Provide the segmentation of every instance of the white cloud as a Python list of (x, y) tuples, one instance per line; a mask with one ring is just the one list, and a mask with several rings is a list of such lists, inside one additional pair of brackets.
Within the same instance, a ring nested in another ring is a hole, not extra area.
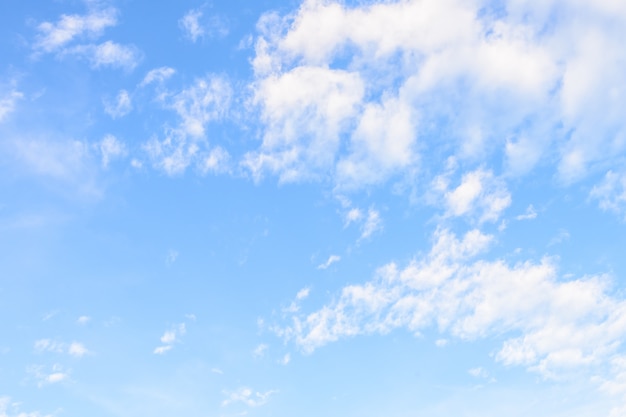
[(160, 342), (164, 345), (156, 347), (153, 351), (154, 354), (158, 354), (160, 355), (164, 354), (172, 349), (175, 343), (180, 342), (180, 338), (186, 334), (186, 323), (181, 323), (174, 326), (169, 330), (165, 331), (161, 337)]
[(492, 172), (482, 169), (478, 169), (463, 174), (459, 185), (453, 188), (450, 185), (450, 172), (437, 176), (433, 182), (432, 192), (439, 196), (436, 204), (442, 204), (445, 209), (444, 217), (458, 217), (465, 216), (476, 220), (480, 223), (487, 221), (496, 222), (500, 217), (502, 213), (511, 203), (511, 197), (503, 181), (495, 177)]
[(279, 364), (283, 365), (287, 365), (290, 363), (291, 359), (291, 355), (288, 353), (287, 353), (279, 360)]
[(76, 322), (81, 325), (85, 325), (91, 321), (91, 317), (89, 316), (83, 315), (78, 318)]
[(472, 230), (460, 239), (447, 230), (438, 230), (430, 253), (411, 262), (403, 269), (392, 263), (379, 269), (374, 279), (365, 283), (345, 286), (336, 300), (311, 313), (295, 313), (290, 316), (291, 323), (272, 328), (278, 335), (293, 342), (305, 352), (310, 353), (322, 346), (343, 338), (376, 333), (384, 334), (401, 327), (417, 334), (434, 326), (442, 335), (463, 340), (472, 340), (490, 337), (502, 338), (502, 345), (495, 355), (496, 360), (506, 365), (521, 365), (548, 378), (566, 376), (572, 373), (585, 372), (589, 375), (600, 372), (607, 366), (626, 335), (626, 301), (611, 295), (609, 279), (605, 276), (587, 276), (576, 279), (559, 277), (554, 261), (546, 257), (539, 262), (526, 261), (511, 265), (499, 259), (489, 261), (475, 258), (487, 249), (494, 237)]
[(230, 156), (228, 152), (221, 147), (217, 146), (210, 150), (208, 154), (203, 160), (200, 164), (200, 169), (203, 174), (206, 174), (210, 172), (217, 173), (222, 173), (229, 172), (230, 168)]
[(28, 366), (27, 371), (37, 382), (38, 387), (42, 387), (46, 385), (55, 384), (68, 380), (70, 376), (69, 372), (63, 369), (62, 365), (56, 364), (47, 369), (43, 366), (37, 365)]
[(232, 392), (224, 391), (224, 394), (228, 397), (222, 401), (222, 407), (235, 403), (242, 403), (250, 407), (258, 407), (267, 403), (272, 395), (274, 395), (278, 391), (272, 390), (263, 393), (259, 392), (255, 392), (251, 389), (247, 387), (241, 387)]
[(132, 104), (130, 96), (127, 90), (120, 90), (114, 102), (107, 100), (104, 101), (105, 112), (111, 116), (114, 119), (122, 117), (128, 114), (133, 109)]
[(368, 211), (367, 217), (363, 223), (361, 233), (360, 240), (366, 239), (372, 236), (376, 232), (383, 230), (382, 220), (378, 211), (370, 208)]
[(199, 170), (204, 174), (210, 171), (223, 172), (228, 171), (228, 153), (219, 147), (209, 147), (206, 135), (206, 128), (209, 123), (221, 120), (229, 110), (232, 93), (231, 86), (226, 79), (212, 75), (194, 80), (194, 84), (177, 93), (166, 92), (160, 95), (159, 100), (166, 109), (174, 110), (178, 115), (180, 119), (179, 125), (172, 129), (166, 129), (164, 139), (160, 140), (154, 137), (143, 145), (143, 149), (147, 152), (155, 168), (162, 169), (169, 175), (176, 175), (181, 174), (193, 163), (197, 164)]
[(10, 114), (15, 110), (16, 104), (19, 100), (23, 99), (23, 93), (16, 90), (13, 90), (9, 92), (0, 96), (0, 123), (7, 119)]
[(72, 356), (78, 357), (82, 357), (90, 353), (90, 351), (81, 343), (76, 342), (72, 342), (69, 346), (67, 352)]
[(125, 156), (127, 154), (127, 150), (125, 144), (121, 142), (114, 136), (109, 134), (105, 136), (99, 144), (99, 149), (102, 156), (101, 162), (103, 168), (107, 169), (111, 160)]
[(105, 41), (104, 43), (96, 44), (79, 45), (72, 48), (67, 49), (64, 54), (76, 55), (87, 59), (91, 64), (93, 68), (109, 67), (126, 69), (130, 71), (136, 67), (142, 58), (140, 51), (134, 46), (123, 45), (110, 41)]
[(161, 83), (168, 79), (177, 72), (172, 68), (168, 67), (160, 67), (149, 71), (139, 85), (141, 87), (154, 83), (154, 82)]
[(345, 227), (349, 226), (351, 223), (360, 221), (363, 217), (363, 212), (358, 208), (352, 208), (346, 213), (345, 218)]
[(338, 255), (330, 255), (327, 261), (317, 266), (317, 269), (322, 269), (322, 270), (326, 269), (331, 265), (334, 263), (339, 262), (341, 259), (342, 258)]
[(259, 344), (253, 351), (253, 356), (256, 358), (263, 357), (269, 347), (267, 344)]
[(99, 37), (107, 27), (115, 26), (117, 23), (117, 10), (112, 8), (108, 9), (93, 11), (86, 15), (62, 15), (56, 23), (46, 22), (41, 23), (37, 26), (38, 34), (37, 39), (33, 47), (37, 52), (54, 52), (64, 47), (75, 39), (84, 35), (88, 37)]
[(532, 204), (530, 205), (529, 205), (525, 213), (517, 216), (514, 218), (519, 221), (524, 220), (531, 220), (536, 218), (537, 217), (537, 213)]
[(153, 351), (154, 354), (158, 354), (160, 355), (164, 354), (173, 348), (172, 347), (171, 345), (165, 345), (167, 346), (162, 346), (156, 347)]
[(364, 93), (364, 86), (359, 76), (347, 71), (316, 67), (302, 66), (282, 74), (272, 75), (259, 81), (254, 87), (254, 101), (261, 109), (261, 119), (266, 126), (260, 151), (250, 152), (245, 157), (243, 163), (256, 179), (261, 179), (265, 171), (277, 173), (283, 182), (290, 182), (322, 175), (332, 168), (339, 146), (340, 136), (349, 125), (350, 120), (356, 115), (358, 105)]
[[(274, 173), (282, 181), (330, 179), (340, 187), (358, 187), (381, 182), (396, 175), (411, 178), (422, 168), (437, 167), (450, 155), (476, 163), (492, 157), (501, 158), (507, 175), (523, 175), (541, 163), (552, 164), (557, 177), (565, 183), (576, 181), (603, 164), (616, 165), (626, 148), (626, 125), (619, 109), (626, 107), (626, 74), (622, 69), (626, 53), (619, 40), (626, 36), (626, 15), (616, 2), (557, 1), (546, 4), (522, 0), (503, 4), (499, 13), (493, 12), (493, 4), (486, 1), (437, 0), (389, 2), (359, 2), (349, 6), (345, 2), (306, 0), (292, 13), (282, 16), (272, 11), (259, 19), (253, 64), (256, 79), (251, 85), (263, 126), (260, 149), (247, 154), (244, 163), (256, 179)], [(330, 110), (336, 103), (339, 110)]]
[(608, 171), (603, 179), (598, 185), (594, 186), (590, 193), (590, 197), (595, 200), (598, 200), (599, 207), (603, 210), (612, 212), (618, 215), (624, 219), (626, 219), (626, 175), (612, 171)]
[(296, 300), (303, 300), (307, 298), (309, 296), (310, 292), (310, 288), (308, 287), (301, 289), (296, 295)]
[(190, 9), (179, 21), (179, 25), (185, 36), (187, 38), (194, 43), (200, 39), (208, 37), (223, 37), (227, 35), (229, 31), (227, 23), (224, 19), (217, 16), (206, 17), (201, 9)]

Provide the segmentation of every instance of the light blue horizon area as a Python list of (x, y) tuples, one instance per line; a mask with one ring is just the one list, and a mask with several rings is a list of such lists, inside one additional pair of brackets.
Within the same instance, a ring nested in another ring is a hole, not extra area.
[(619, 46), (626, 35), (626, 8), (616, 1), (585, 5), (578, 2), (412, 1), (197, 1), (62, 0), (51, 2), (6, 2), (0, 6), (0, 378), (0, 417), (262, 416), (435, 417), (451, 416), (626, 417), (626, 298), (625, 293), (626, 139), (626, 53)]

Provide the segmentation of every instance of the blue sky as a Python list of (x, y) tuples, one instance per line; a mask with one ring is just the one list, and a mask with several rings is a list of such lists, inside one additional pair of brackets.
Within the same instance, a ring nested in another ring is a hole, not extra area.
[(626, 300), (625, 293), (626, 147), (625, 2), (613, 0), (486, 1), (478, 0), (180, 2), (60, 0), (10, 2), (0, 9), (0, 417), (211, 416), (626, 416)]

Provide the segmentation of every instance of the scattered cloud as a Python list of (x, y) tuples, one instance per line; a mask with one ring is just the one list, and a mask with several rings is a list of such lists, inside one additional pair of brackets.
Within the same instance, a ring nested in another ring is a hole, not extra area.
[(524, 220), (531, 220), (536, 218), (537, 217), (537, 213), (532, 204), (530, 205), (529, 205), (525, 213), (517, 216), (514, 218), (519, 221)]
[(79, 358), (91, 353), (82, 343), (77, 342), (73, 342), (69, 344), (62, 342), (54, 341), (50, 339), (40, 339), (35, 342), (34, 348), (37, 353), (52, 352), (52, 353), (67, 354)]
[(228, 153), (220, 147), (209, 146), (206, 135), (207, 124), (223, 119), (229, 110), (232, 94), (231, 86), (227, 80), (213, 75), (195, 80), (194, 84), (177, 93), (165, 92), (158, 97), (164, 108), (175, 111), (179, 117), (180, 123), (174, 128), (168, 128), (165, 132), (165, 138), (160, 140), (154, 137), (143, 145), (155, 168), (161, 169), (169, 175), (175, 175), (182, 174), (191, 163), (196, 163), (201, 173), (206, 173), (210, 171), (219, 172), (226, 172), (228, 168)]
[(445, 209), (444, 217), (468, 217), (482, 223), (487, 221), (492, 222), (498, 221), (502, 213), (511, 204), (511, 196), (502, 180), (495, 177), (490, 170), (478, 169), (463, 174), (457, 187), (451, 186), (451, 180), (452, 172), (445, 173), (435, 178), (432, 185), (432, 191), (436, 196), (436, 205), (441, 204)]
[(132, 105), (131, 98), (128, 91), (122, 89), (119, 92), (114, 102), (107, 100), (104, 101), (105, 112), (111, 116), (114, 119), (122, 117), (128, 114), (132, 109)]
[(212, 368), (211, 371), (213, 373), (221, 375), (224, 373), (221, 369), (217, 368)]
[(85, 325), (87, 324), (91, 321), (91, 317), (89, 316), (88, 316), (85, 315), (81, 316), (76, 320), (77, 324), (81, 325)]
[(161, 67), (150, 70), (139, 85), (141, 87), (143, 87), (153, 83), (162, 83), (176, 73), (175, 69), (168, 67)]
[(65, 350), (65, 345), (62, 343), (50, 340), (51, 339), (40, 339), (35, 342), (34, 347), (35, 351), (39, 353), (46, 352), (50, 352), (63, 353)]
[(37, 27), (37, 35), (33, 47), (35, 57), (47, 53), (56, 53), (58, 57), (75, 56), (83, 58), (90, 62), (93, 68), (105, 67), (109, 66), (131, 70), (138, 64), (142, 57), (141, 53), (136, 47), (128, 45), (122, 45), (109, 40), (99, 43), (94, 43), (93, 40), (102, 36), (105, 29), (117, 25), (118, 9), (108, 8), (100, 10), (93, 10), (84, 15), (62, 15), (56, 23), (48, 22), (40, 23)]
[(90, 353), (91, 353), (82, 343), (74, 342), (72, 342), (69, 346), (67, 352), (69, 355), (77, 357), (82, 357)]
[(190, 9), (179, 21), (179, 26), (183, 32), (184, 36), (193, 43), (205, 38), (214, 38), (223, 37), (227, 35), (229, 31), (228, 25), (225, 19), (217, 16), (206, 16), (203, 10), (199, 9)]
[(383, 230), (382, 220), (380, 217), (380, 213), (376, 210), (371, 208), (368, 210), (367, 217), (362, 226), (360, 240), (368, 239), (370, 237), (376, 232)]
[(34, 50), (41, 53), (48, 53), (58, 51), (76, 39), (84, 36), (89, 37), (99, 37), (105, 29), (117, 25), (117, 9), (109, 8), (102, 10), (96, 10), (84, 15), (62, 15), (57, 22), (42, 22), (37, 27), (38, 34), (35, 42), (33, 46)]
[(110, 41), (99, 44), (80, 45), (67, 49), (63, 55), (75, 55), (83, 58), (90, 62), (91, 66), (94, 68), (109, 67), (125, 69), (130, 71), (136, 67), (142, 58), (141, 52), (134, 46), (123, 45)]
[(268, 349), (270, 347), (266, 344), (259, 344), (253, 351), (253, 356), (256, 358), (263, 357)]
[(523, 366), (548, 378), (560, 378), (581, 372), (593, 374), (607, 366), (626, 335), (626, 301), (611, 295), (611, 280), (603, 275), (564, 279), (559, 277), (553, 259), (545, 258), (538, 262), (526, 261), (511, 265), (499, 259), (489, 261), (475, 258), (487, 250), (494, 238), (474, 229), (460, 238), (446, 230), (437, 230), (430, 253), (416, 259), (401, 269), (393, 262), (380, 268), (374, 278), (366, 283), (345, 286), (335, 300), (311, 313), (293, 313), (290, 318), (291, 323), (273, 328), (276, 334), (294, 343), (306, 353), (343, 338), (377, 333), (385, 334), (395, 329), (404, 328), (416, 334), (433, 327), (442, 335), (463, 340), (473, 340), (489, 337), (500, 337), (503, 341), (494, 358), (503, 364)]
[(279, 391), (273, 390), (267, 391), (263, 393), (259, 392), (255, 392), (251, 389), (247, 387), (241, 387), (236, 390), (231, 392), (225, 391), (223, 393), (227, 398), (221, 402), (223, 407), (236, 403), (242, 403), (250, 407), (258, 407), (267, 403), (272, 395), (276, 394)]
[(290, 353), (286, 353), (278, 362), (278, 363), (285, 366), (289, 364), (291, 360), (291, 356)]
[(602, 210), (612, 212), (624, 219), (626, 219), (626, 175), (618, 173), (612, 171), (608, 171), (601, 182), (598, 185), (594, 186), (590, 193), (590, 198), (598, 201), (598, 205)]
[[(556, 2), (550, 6), (526, 1), (505, 3), (498, 14), (488, 2), (439, 1), (365, 2), (350, 4), (344, 2), (307, 0), (294, 12), (282, 16), (272, 11), (259, 19), (253, 64), (255, 79), (251, 86), (263, 126), (259, 149), (246, 154), (244, 165), (257, 180), (270, 173), (283, 182), (330, 178), (338, 187), (356, 188), (378, 183), (394, 176), (412, 177), (418, 169), (436, 167), (451, 154), (462, 161), (481, 162), (491, 157), (501, 157), (507, 175), (524, 175), (543, 162), (552, 163), (556, 176), (564, 183), (577, 182), (601, 163), (616, 164), (626, 147), (626, 129), (619, 109), (626, 106), (626, 76), (621, 69), (626, 53), (619, 42), (626, 34), (621, 7), (609, 2)], [(566, 16), (586, 16), (577, 20)]]
[(7, 93), (0, 93), (0, 123), (7, 119), (12, 112), (14, 111), (18, 101), (20, 101), (24, 96), (22, 92), (15, 90), (13, 90)]
[(102, 156), (101, 162), (103, 168), (107, 169), (111, 160), (118, 158), (123, 157), (127, 155), (127, 150), (125, 144), (119, 141), (115, 136), (108, 134), (102, 140), (99, 144), (99, 149)]
[(322, 270), (326, 269), (334, 263), (339, 262), (341, 259), (342, 258), (338, 255), (330, 255), (327, 261), (317, 266), (317, 269), (322, 269)]
[(155, 348), (153, 351), (154, 354), (162, 355), (169, 351), (173, 348), (174, 344), (180, 342), (180, 338), (186, 334), (186, 323), (181, 323), (164, 332), (160, 339), (162, 345)]
[(50, 367), (47, 367), (39, 365), (33, 365), (28, 367), (27, 371), (36, 381), (38, 387), (42, 387), (48, 385), (60, 383), (69, 379), (70, 376), (69, 371), (65, 370), (61, 365), (57, 364)]

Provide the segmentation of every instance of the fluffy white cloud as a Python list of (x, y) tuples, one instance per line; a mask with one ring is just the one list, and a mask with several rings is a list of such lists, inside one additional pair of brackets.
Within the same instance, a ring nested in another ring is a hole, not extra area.
[(65, 370), (60, 364), (55, 364), (50, 367), (46, 367), (38, 365), (33, 365), (28, 367), (27, 371), (37, 382), (38, 387), (42, 387), (46, 385), (55, 384), (68, 380), (70, 376), (69, 371)]
[(522, 365), (547, 377), (560, 377), (576, 371), (601, 372), (616, 354), (626, 334), (626, 302), (610, 294), (610, 280), (605, 276), (587, 276), (577, 279), (564, 279), (559, 277), (556, 266), (551, 259), (545, 258), (538, 262), (527, 261), (511, 265), (502, 260), (487, 261), (475, 258), (489, 247), (493, 237), (474, 230), (459, 238), (447, 230), (437, 230), (430, 253), (411, 262), (403, 269), (392, 263), (380, 268), (373, 280), (344, 287), (336, 300), (311, 313), (293, 312), (288, 325), (274, 327), (275, 332), (309, 353), (324, 345), (346, 337), (376, 333), (387, 333), (395, 329), (403, 328), (415, 333), (434, 327), (443, 335), (466, 340), (498, 336), (504, 341), (494, 357), (505, 365)]
[[(284, 16), (268, 13), (259, 22), (253, 63), (256, 79), (252, 86), (254, 101), (261, 114), (263, 133), (260, 149), (247, 155), (243, 163), (257, 179), (270, 172), (284, 181), (331, 177), (338, 186), (355, 187), (377, 183), (396, 175), (410, 176), (425, 166), (437, 167), (450, 155), (475, 162), (500, 157), (508, 174), (522, 175), (541, 162), (553, 164), (555, 174), (565, 183), (582, 178), (598, 164), (615, 164), (626, 148), (626, 127), (619, 109), (626, 104), (626, 74), (623, 69), (626, 53), (619, 40), (626, 36), (626, 15), (618, 2), (587, 2), (560, 0), (540, 3), (522, 0), (504, 3), (499, 11), (488, 1), (437, 0), (357, 3), (351, 7), (340, 1), (305, 0), (295, 12)], [(341, 104), (340, 110), (328, 111), (335, 103)]]
[(456, 217), (465, 216), (475, 219), (480, 222), (490, 221), (494, 222), (498, 220), (501, 214), (511, 203), (511, 197), (503, 181), (494, 177), (493, 172), (479, 169), (462, 174), (459, 185), (455, 187), (450, 185), (450, 172), (434, 178), (432, 190), (438, 196), (436, 203), (442, 205), (445, 209), (445, 217)]
[(77, 342), (73, 342), (69, 344), (61, 342), (54, 341), (50, 339), (40, 339), (35, 342), (34, 347), (35, 351), (39, 353), (47, 352), (62, 353), (77, 357), (81, 357), (86, 355), (91, 352), (81, 343)]
[(180, 338), (186, 334), (186, 323), (180, 323), (169, 330), (165, 331), (161, 337), (160, 342), (164, 345), (156, 347), (153, 351), (154, 354), (158, 354), (160, 355), (164, 354), (172, 349), (175, 343), (180, 342)]
[(72, 342), (69, 346), (67, 351), (69, 355), (77, 357), (82, 357), (88, 354), (90, 354), (90, 352), (82, 343), (76, 342)]
[(138, 64), (141, 59), (142, 55), (136, 47), (127, 45), (122, 45), (109, 40), (101, 43), (94, 43), (93, 40), (99, 38), (107, 27), (116, 26), (118, 10), (111, 8), (102, 10), (91, 10), (87, 15), (62, 15), (57, 23), (43, 22), (37, 26), (38, 34), (32, 47), (36, 56), (45, 53), (55, 53), (60, 57), (74, 55), (88, 60), (93, 68), (97, 68), (109, 66), (131, 70)]

